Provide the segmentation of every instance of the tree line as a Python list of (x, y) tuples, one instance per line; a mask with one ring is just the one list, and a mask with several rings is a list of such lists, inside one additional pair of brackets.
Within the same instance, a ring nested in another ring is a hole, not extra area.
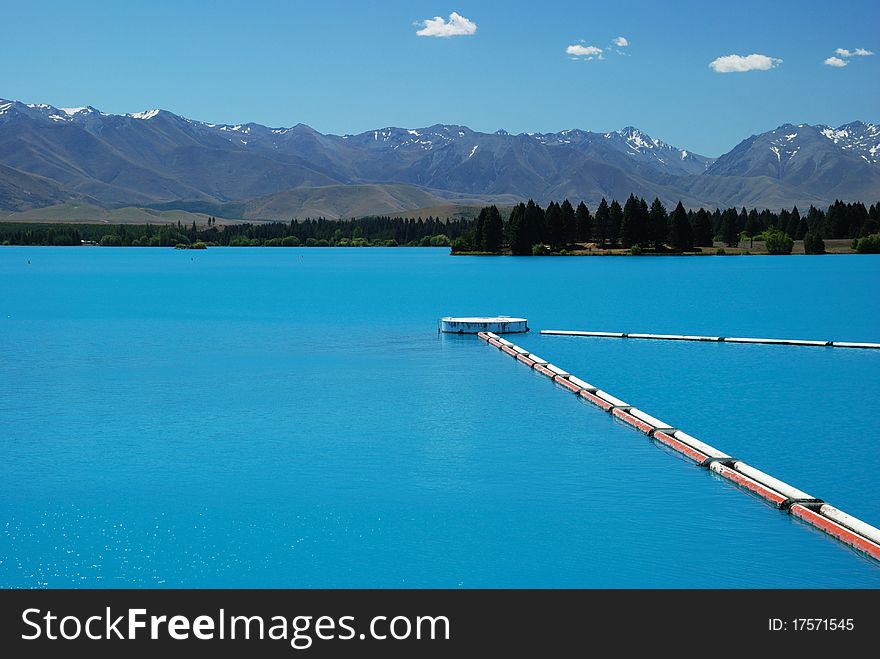
[(299, 220), (294, 218), (288, 222), (242, 223), (217, 226), (215, 217), (208, 217), (204, 225), (190, 224), (122, 224), (111, 227), (103, 224), (33, 223), (0, 223), (0, 245), (82, 245), (83, 241), (107, 246), (185, 246), (201, 242), (208, 246), (445, 246), (473, 227), (473, 220), (432, 217), (409, 219), (376, 216), (348, 220), (330, 220), (323, 218)]
[(593, 213), (583, 201), (575, 208), (569, 201), (551, 202), (544, 209), (532, 200), (515, 205), (505, 223), (495, 205), (483, 208), (472, 227), (451, 244), (454, 252), (500, 253), (506, 243), (513, 255), (527, 255), (562, 251), (574, 245), (593, 243), (599, 248), (616, 248), (631, 249), (636, 253), (645, 250), (682, 252), (712, 246), (717, 241), (734, 248), (744, 241), (764, 240), (770, 253), (790, 251), (793, 240), (803, 240), (807, 252), (824, 252), (824, 239), (841, 238), (858, 240), (880, 233), (880, 201), (867, 208), (862, 202), (848, 203), (836, 201), (825, 211), (812, 206), (802, 215), (797, 207), (775, 211), (740, 208), (686, 210), (680, 201), (670, 213), (657, 197), (649, 206), (645, 199), (631, 194), (623, 205), (613, 199), (610, 204), (603, 197)]
[(633, 251), (682, 252), (713, 245), (717, 241), (734, 248), (744, 241), (763, 240), (770, 253), (790, 253), (793, 240), (803, 240), (806, 252), (823, 253), (825, 239), (853, 239), (853, 249), (864, 252), (876, 252), (880, 237), (880, 202), (870, 205), (837, 201), (824, 210), (812, 206), (802, 215), (797, 207), (777, 211), (740, 208), (686, 210), (680, 201), (670, 213), (658, 198), (648, 205), (645, 199), (630, 195), (623, 205), (603, 198), (593, 212), (583, 201), (575, 207), (567, 200), (552, 202), (543, 208), (532, 200), (513, 206), (506, 220), (496, 206), (485, 206), (475, 219), (433, 217), (410, 219), (376, 216), (347, 220), (295, 219), (285, 222), (241, 223), (217, 226), (215, 217), (208, 217), (204, 224), (146, 224), (136, 225), (9, 223), (0, 223), (0, 244), (37, 245), (79, 245), (84, 242), (112, 246), (185, 246), (203, 243), (208, 246), (451, 246), (453, 252), (499, 253), (507, 250), (516, 255), (555, 253), (593, 243), (598, 248), (621, 248)]

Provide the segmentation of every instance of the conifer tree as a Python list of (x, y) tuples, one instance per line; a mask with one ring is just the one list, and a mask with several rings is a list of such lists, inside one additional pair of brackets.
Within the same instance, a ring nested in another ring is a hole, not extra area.
[(653, 241), (655, 249), (661, 247), (667, 238), (669, 232), (668, 219), (668, 213), (659, 198), (655, 198), (651, 205), (649, 213), (649, 221), (651, 237)]
[(639, 202), (632, 193), (624, 204), (621, 227), (621, 235), (620, 233), (622, 247), (628, 249), (639, 242)]
[(526, 205), (524, 222), (526, 230), (526, 236), (529, 241), (529, 251), (531, 254), (531, 248), (536, 244), (542, 244), (545, 239), (545, 218), (543, 210), (531, 198)]
[(738, 216), (735, 209), (729, 207), (722, 215), (722, 220), (721, 233), (722, 239), (728, 247), (733, 247), (739, 244)]
[(592, 219), (587, 206), (582, 202), (580, 202), (576, 210), (576, 214), (577, 240), (583, 242), (590, 242), (592, 239)]
[(764, 227), (761, 226), (760, 217), (756, 209), (753, 208), (749, 213), (746, 222), (745, 229), (745, 233), (751, 237), (756, 236), (762, 232)]
[(801, 218), (797, 207), (795, 206), (789, 215), (786, 223), (784, 227), (782, 227), (787, 234), (794, 240), (796, 236), (797, 230)]
[(531, 235), (526, 224), (526, 204), (520, 203), (513, 208), (509, 222), (510, 242), (512, 255), (532, 255), (532, 248)]
[(480, 212), (475, 222), (473, 233), (473, 243), (472, 248), (476, 251), (486, 251), (485, 246), (484, 228), (488, 211), (488, 207), (483, 207)]
[(709, 213), (700, 207), (695, 216), (694, 225), (694, 245), (701, 247), (712, 247), (714, 237)]
[(865, 224), (870, 219), (868, 211), (862, 202), (856, 202), (848, 206), (848, 213), (849, 219), (847, 232), (843, 237), (850, 238), (858, 236)]
[(616, 200), (613, 200), (609, 208), (609, 221), (607, 231), (609, 241), (613, 244), (617, 243), (620, 238), (620, 234), (623, 216), (622, 208)]
[(649, 215), (649, 209), (645, 199), (640, 197), (639, 201), (638, 214), (638, 219), (639, 237), (638, 244), (643, 245), (647, 247), (653, 239), (651, 229)]
[(608, 236), (611, 220), (609, 207), (604, 197), (600, 201), (595, 217), (595, 239), (600, 247), (604, 246)]
[(793, 236), (795, 240), (803, 240), (805, 236), (809, 231), (809, 225), (807, 220), (805, 216), (800, 218), (796, 227), (794, 236)]
[(501, 251), (503, 236), (503, 222), (498, 209), (494, 204), (487, 209), (483, 232), (484, 251), (497, 253)]
[(811, 205), (806, 217), (808, 226), (808, 230), (816, 236), (821, 236), (825, 222), (825, 214)]
[(791, 216), (790, 212), (786, 209), (782, 209), (779, 214), (775, 227), (783, 232), (787, 233)]
[(569, 200), (565, 199), (561, 205), (561, 209), (564, 231), (564, 240), (565, 244), (570, 244), (576, 242), (577, 238), (577, 223), (575, 210)]
[(680, 200), (671, 216), (671, 241), (673, 248), (679, 251), (686, 251), (693, 248), (693, 236), (691, 227), (687, 217), (687, 214)]
[(722, 211), (717, 207), (712, 214), (711, 219), (712, 228), (712, 232), (713, 236), (720, 235), (722, 234), (723, 218)]
[(846, 237), (849, 228), (848, 223), (848, 216), (845, 204), (837, 199), (829, 208), (826, 216), (827, 232), (825, 235), (832, 238), (839, 238)]
[(565, 244), (565, 230), (561, 208), (559, 204), (555, 202), (550, 202), (545, 212), (545, 218), (547, 229), (547, 239), (552, 250), (558, 250), (563, 248)]

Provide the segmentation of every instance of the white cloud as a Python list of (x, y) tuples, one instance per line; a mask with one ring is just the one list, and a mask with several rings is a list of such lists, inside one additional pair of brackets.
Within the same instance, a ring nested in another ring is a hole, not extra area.
[(440, 16), (417, 22), (417, 26), (423, 27), (415, 33), (419, 36), (434, 37), (447, 37), (467, 35), (473, 35), (477, 29), (476, 23), (462, 16), (456, 12), (451, 12), (447, 20)]
[(612, 40), (613, 44), (619, 47), (627, 47), (629, 44), (628, 40), (623, 36), (619, 36)]
[(754, 53), (746, 56), (736, 55), (735, 54), (719, 57), (712, 61), (709, 65), (716, 73), (745, 72), (756, 70), (765, 71), (776, 67), (783, 63), (781, 59)]
[(596, 58), (600, 59), (604, 59), (603, 53), (603, 49), (590, 45), (574, 44), (567, 46), (565, 53), (576, 58), (583, 58), (589, 60)]
[(855, 56), (870, 56), (874, 55), (874, 52), (863, 48), (857, 48), (852, 51), (842, 48), (838, 48), (835, 50), (835, 54), (841, 57), (847, 58)]
[(847, 66), (848, 62), (838, 57), (833, 56), (824, 60), (823, 64), (833, 67), (841, 68)]

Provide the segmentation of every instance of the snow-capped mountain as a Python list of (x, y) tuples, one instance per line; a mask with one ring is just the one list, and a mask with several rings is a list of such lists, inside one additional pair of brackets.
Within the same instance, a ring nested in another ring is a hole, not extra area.
[(728, 153), (717, 159), (706, 171), (711, 176), (744, 177), (755, 179), (771, 179), (778, 185), (801, 191), (806, 201), (811, 194), (823, 201), (838, 199), (872, 202), (880, 197), (880, 168), (877, 164), (877, 131), (874, 125), (854, 122), (836, 129), (806, 124), (786, 124), (766, 133), (748, 138)]
[[(297, 187), (363, 184), (406, 184), (447, 194), (463, 194), (488, 199), (532, 197), (541, 202), (566, 197), (594, 204), (602, 197), (624, 199), (631, 193), (673, 204), (680, 199), (690, 206), (761, 205), (770, 206), (823, 203), (839, 198), (873, 201), (880, 197), (880, 131), (876, 125), (854, 122), (837, 128), (787, 124), (767, 133), (750, 137), (716, 160), (673, 146), (634, 127), (604, 133), (573, 129), (552, 133), (510, 134), (504, 130), (484, 134), (463, 126), (441, 124), (420, 128), (385, 127), (353, 135), (325, 135), (303, 124), (273, 128), (254, 123), (216, 124), (189, 119), (157, 108), (123, 115), (106, 114), (93, 107), (65, 108), (0, 100), (0, 208), (19, 208), (79, 195), (107, 205), (237, 202), (275, 194)], [(28, 188), (40, 189), (40, 194), (28, 195)]]
[(880, 126), (874, 124), (857, 121), (839, 127), (835, 129), (825, 126), (819, 126), (821, 134), (838, 146), (859, 156), (869, 163), (880, 163)]
[(630, 126), (621, 130), (602, 135), (607, 139), (622, 146), (631, 157), (639, 156), (653, 160), (669, 168), (680, 169), (689, 173), (702, 173), (714, 160), (694, 153), (684, 149), (672, 146), (658, 139), (653, 138), (635, 127)]

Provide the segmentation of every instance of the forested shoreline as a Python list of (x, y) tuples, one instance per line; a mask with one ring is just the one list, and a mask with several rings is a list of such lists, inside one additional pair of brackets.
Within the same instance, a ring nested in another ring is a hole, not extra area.
[(60, 246), (90, 244), (105, 246), (167, 247), (212, 246), (322, 247), (417, 246), (445, 247), (473, 226), (473, 220), (429, 218), (405, 219), (381, 216), (346, 220), (309, 219), (286, 222), (240, 223), (217, 226), (216, 219), (210, 216), (203, 225), (161, 224), (122, 224), (111, 226), (105, 224), (33, 223), (0, 223), (0, 245), (55, 245)]
[(568, 200), (553, 202), (542, 208), (532, 200), (514, 206), (506, 223), (495, 206), (483, 208), (472, 228), (451, 243), (453, 253), (502, 253), (506, 251), (514, 255), (562, 254), (575, 250), (629, 250), (631, 254), (656, 253), (686, 253), (711, 248), (719, 241), (729, 247), (760, 241), (769, 253), (791, 253), (794, 241), (803, 241), (805, 253), (825, 253), (824, 239), (852, 239), (854, 251), (880, 252), (880, 201), (867, 208), (862, 202), (848, 203), (837, 201), (824, 211), (811, 206), (803, 215), (797, 207), (778, 211), (747, 209), (686, 210), (680, 201), (671, 213), (657, 198), (649, 206), (645, 199), (630, 195), (623, 205), (613, 199), (610, 204), (603, 198), (593, 213), (583, 201), (575, 208)]
[(805, 253), (825, 253), (825, 240), (851, 240), (853, 251), (880, 254), (880, 202), (872, 204), (836, 202), (824, 210), (811, 206), (803, 213), (796, 207), (777, 211), (740, 208), (686, 210), (680, 201), (671, 212), (657, 198), (650, 204), (632, 194), (624, 203), (602, 199), (593, 211), (582, 201), (576, 207), (567, 200), (549, 203), (544, 209), (532, 200), (515, 205), (505, 219), (496, 205), (483, 208), (475, 219), (429, 217), (408, 219), (381, 216), (342, 220), (313, 219), (217, 225), (216, 219), (209, 216), (203, 224), (142, 224), (0, 223), (0, 245), (80, 245), (201, 248), (214, 246), (317, 247), (384, 247), (407, 246), (451, 247), (452, 253), (534, 255), (600, 253), (663, 254), (707, 252), (718, 243), (730, 248), (759, 243), (768, 254), (790, 254), (795, 241), (802, 241)]

